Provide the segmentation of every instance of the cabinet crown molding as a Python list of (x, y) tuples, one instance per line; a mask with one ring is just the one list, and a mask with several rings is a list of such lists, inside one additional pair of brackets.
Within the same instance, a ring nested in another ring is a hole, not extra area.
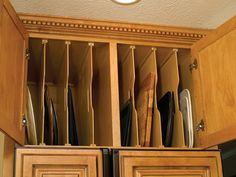
[(122, 41), (131, 41), (162, 44), (174, 44), (179, 46), (188, 48), (194, 43), (206, 35), (210, 30), (189, 28), (179, 27), (172, 27), (155, 25), (139, 24), (130, 23), (105, 21), (89, 20), (85, 20), (68, 18), (47, 16), (41, 16), (29, 14), (19, 14), (21, 20), (29, 33), (42, 33), (68, 35), (104, 39), (109, 39)]

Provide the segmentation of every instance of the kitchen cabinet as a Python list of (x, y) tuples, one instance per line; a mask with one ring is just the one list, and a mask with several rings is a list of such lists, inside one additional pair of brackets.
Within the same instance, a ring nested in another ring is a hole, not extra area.
[(16, 164), (16, 169), (15, 176), (21, 176), (34, 177), (38, 176), (40, 177), (47, 176), (45, 177), (61, 176), (70, 177), (77, 176), (88, 177), (86, 176), (93, 177), (103, 177), (102, 166), (102, 152), (99, 150), (87, 150), (69, 149), (71, 150), (65, 149), (55, 149), (37, 148), (33, 149), (29, 148), (28, 149), (20, 148), (16, 150), (16, 155), (17, 159)]
[(114, 152), (120, 168), (119, 167), (118, 175), (122, 177), (131, 176), (187, 176), (185, 177), (202, 176), (221, 176), (221, 164), (220, 157), (218, 152), (210, 151), (178, 151), (180, 152), (172, 151), (149, 151), (122, 150)]
[[(17, 15), (8, 0), (0, 0), (0, 31), (0, 66), (1, 70), (0, 79), (0, 118), (0, 129), (17, 143), (24, 147), (25, 141), (25, 127), (29, 126), (25, 118), (26, 88), (27, 84), (31, 92), (35, 114), (38, 144), (16, 149), (16, 176), (51, 176), (55, 175), (68, 176), (102, 176), (101, 163), (101, 148), (112, 149), (116, 147), (121, 147), (120, 126), (120, 110), (122, 106), (128, 99), (132, 99), (133, 111), (131, 134), (131, 146), (135, 151), (127, 151), (122, 149), (119, 153), (119, 171), (121, 176), (146, 176), (170, 175), (203, 176), (222, 176), (219, 152), (205, 150), (206, 148), (234, 140), (236, 136), (234, 131), (236, 124), (234, 117), (236, 94), (235, 95), (236, 83), (234, 77), (236, 70), (232, 69), (236, 66), (235, 57), (236, 35), (235, 31), (236, 23), (236, 16), (218, 28), (212, 31), (208, 30), (159, 26), (72, 19), (68, 18), (40, 16), (23, 14)], [(135, 84), (142, 82), (142, 76), (149, 72), (155, 72), (155, 85), (153, 122), (151, 136), (151, 147), (140, 147), (137, 120)], [(171, 89), (175, 94), (175, 105), (176, 111), (174, 127), (174, 134), (171, 148), (164, 147), (161, 132), (161, 119), (157, 104), (165, 89)], [(55, 101), (55, 106), (58, 114), (59, 147), (49, 148), (44, 140), (44, 97), (46, 85), (50, 95)], [(178, 91), (182, 89), (189, 89), (191, 94), (193, 113), (195, 144), (196, 151), (186, 147), (182, 116), (178, 106)], [(68, 85), (73, 90), (77, 112), (79, 145), (74, 149), (70, 146), (67, 100)], [(85, 146), (93, 155), (87, 154), (82, 150)], [(170, 61), (174, 61), (170, 66), (163, 68)], [(71, 166), (77, 166), (72, 171)], [(173, 165), (172, 160), (178, 162)], [(159, 157), (164, 161), (159, 161)]]

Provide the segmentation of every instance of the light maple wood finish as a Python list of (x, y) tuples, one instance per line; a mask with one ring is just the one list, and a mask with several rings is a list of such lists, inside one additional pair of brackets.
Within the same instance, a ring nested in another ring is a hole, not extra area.
[(4, 138), (5, 138), (3, 133), (1, 131), (0, 134), (0, 177), (4, 177), (2, 176), (3, 174), (3, 165), (4, 161), (3, 163), (4, 155)]
[(153, 51), (150, 57), (154, 57), (152, 58), (156, 61), (153, 62), (154, 66), (151, 66), (155, 68), (156, 74), (154, 89), (154, 106), (153, 119), (151, 135), (151, 146), (156, 147), (163, 147), (162, 136), (161, 119), (160, 113), (157, 107), (157, 91), (158, 75), (157, 66), (156, 62), (158, 62), (157, 52), (156, 48), (152, 48)]
[(135, 105), (134, 87), (135, 81), (135, 70), (134, 57), (134, 53), (135, 47), (133, 46), (123, 45), (119, 45), (118, 48), (119, 54), (118, 52), (119, 64), (119, 81), (120, 105), (121, 109), (125, 103), (130, 99), (131, 100), (132, 108), (131, 132), (131, 146), (138, 146), (139, 144), (138, 130), (138, 126), (137, 113)]
[[(89, 123), (94, 129), (94, 142), (98, 145), (113, 146), (120, 145), (119, 109), (117, 68), (117, 43), (123, 43), (127, 45), (135, 45), (148, 46), (136, 51), (140, 54), (133, 54), (132, 58), (138, 55), (137, 62), (145, 57), (146, 51), (150, 50), (150, 46), (156, 46), (161, 49), (157, 56), (165, 55), (166, 51), (176, 48), (185, 48), (189, 49), (191, 45), (207, 34), (209, 30), (204, 30), (185, 28), (164, 27), (160, 26), (110, 22), (51, 17), (44, 17), (29, 15), (21, 15), (23, 23), (32, 37), (49, 40), (45, 59), (46, 71), (45, 80), (49, 88), (49, 93), (55, 100), (55, 110), (60, 112), (59, 129), (62, 145), (68, 143), (67, 92), (68, 82), (71, 82), (69, 76), (69, 48), (64, 41), (93, 41), (96, 49), (91, 52), (93, 62), (91, 72), (95, 77), (93, 88), (86, 93), (90, 107), (94, 106), (96, 111), (95, 125)], [(192, 71), (192, 78), (186, 70), (188, 63), (194, 61), (188, 56), (182, 56), (188, 61), (181, 65), (181, 56), (178, 60), (183, 70), (181, 74), (184, 79), (180, 82), (182, 87), (193, 88), (194, 98), (194, 117), (198, 120), (202, 118), (206, 121), (206, 132), (196, 133), (197, 146), (206, 146), (235, 139), (235, 125), (229, 126), (228, 117), (234, 125), (233, 112), (235, 108), (234, 100), (236, 96), (233, 91), (236, 87), (233, 77), (236, 73), (230, 68), (235, 65), (234, 60), (223, 60), (218, 58), (220, 51), (224, 54), (222, 59), (235, 57), (235, 52), (231, 49), (235, 47), (235, 18), (225, 24), (192, 48), (193, 56), (198, 59), (198, 69)], [(0, 116), (4, 118), (0, 120), (1, 129), (19, 142), (23, 143), (21, 120), (7, 120), (9, 113), (15, 114), (17, 118), (21, 119), (24, 109), (24, 86), (27, 75), (27, 61), (23, 60), (24, 56), (24, 50), (27, 46), (25, 32), (13, 9), (7, 0), (0, 0), (1, 11), (0, 16), (0, 47), (1, 53), (0, 62), (2, 71), (0, 77), (4, 90), (0, 90), (1, 98), (4, 111)], [(221, 169), (220, 157), (218, 152), (204, 151), (171, 151), (171, 147), (165, 149), (169, 151), (149, 151), (141, 152), (142, 147), (135, 147), (136, 151), (120, 150), (120, 174), (124, 176), (207, 176), (222, 176)], [(54, 149), (38, 148), (17, 149), (16, 176), (64, 176), (102, 176), (101, 150), (84, 150), (75, 148), (63, 149), (64, 145)], [(178, 119), (175, 129), (176, 140), (173, 144), (182, 148), (184, 145), (182, 120)], [(7, 99), (14, 98), (14, 93), (17, 97), (17, 102), (12, 102), (13, 107), (4, 107)], [(13, 158), (12, 143), (8, 146), (11, 162)], [(20, 71), (12, 79), (7, 71)], [(157, 58), (157, 66), (162, 65), (162, 59)], [(222, 81), (215, 87), (208, 83)], [(6, 85), (6, 80), (18, 85)], [(219, 100), (212, 105), (209, 100)], [(11, 58), (18, 60), (2, 60), (4, 54), (4, 59)], [(12, 61), (17, 61), (16, 66), (12, 65)], [(212, 74), (212, 70), (217, 74), (217, 78)], [(177, 87), (175, 87), (175, 97), (177, 97)], [(192, 81), (183, 81), (191, 77)], [(221, 91), (225, 90), (224, 85), (228, 86), (227, 91)], [(220, 94), (216, 93), (216, 88), (220, 90)], [(12, 166), (6, 169), (12, 172)], [(211, 120), (218, 120), (217, 124)], [(215, 127), (222, 129), (215, 131)], [(152, 59), (156, 55), (152, 53)], [(15, 132), (19, 128), (21, 132)], [(175, 99), (176, 108), (178, 103)]]
[(74, 109), (76, 114), (77, 121), (79, 145), (89, 145), (94, 144), (94, 112), (92, 104), (92, 89), (93, 67), (93, 49), (94, 43), (80, 43), (75, 41), (71, 43), (69, 70), (70, 75), (69, 76), (69, 83), (74, 85), (74, 89), (72, 89), (74, 94), (74, 101), (75, 105)]
[(63, 123), (65, 127), (64, 128), (65, 132), (64, 135), (64, 139), (65, 145), (69, 145), (69, 118), (68, 101), (68, 92), (69, 74), (69, 53), (71, 42), (69, 41), (65, 41), (66, 48), (66, 52), (63, 65), (64, 65), (64, 72), (61, 76), (60, 74), (59, 77), (64, 77), (63, 84), (64, 97), (63, 98), (63, 111), (64, 109), (63, 115), (64, 119)]
[[(94, 118), (95, 144), (99, 146), (99, 145), (112, 146), (115, 139), (120, 141), (119, 130), (116, 135), (111, 134), (113, 133), (114, 124), (113, 119), (119, 119), (119, 114), (112, 116), (112, 110), (117, 106), (119, 106), (118, 99), (117, 102), (112, 104), (112, 90), (114, 91), (118, 89), (118, 85), (111, 85), (113, 77), (118, 77), (116, 76), (112, 76), (114, 69), (114, 65), (111, 65), (110, 56), (113, 55), (110, 51), (116, 52), (116, 48), (110, 49), (111, 45), (108, 43), (97, 43), (94, 48), (93, 55), (93, 81), (92, 85), (93, 97)], [(118, 137), (114, 139), (115, 135)]]
[(109, 66), (111, 67), (110, 70), (110, 78), (112, 78), (110, 82), (111, 94), (111, 106), (112, 130), (112, 145), (115, 146), (120, 146), (121, 144), (121, 136), (120, 129), (115, 127), (120, 127), (120, 114), (119, 99), (119, 95), (118, 76), (118, 54), (117, 43), (113, 42), (110, 42), (109, 45), (109, 54), (110, 60)]
[[(193, 62), (191, 55), (191, 51), (189, 50), (184, 49), (180, 49), (177, 54), (178, 60), (179, 73), (180, 79), (179, 90), (181, 90), (188, 89), (190, 92), (192, 109), (193, 123), (193, 130), (195, 130), (197, 126), (196, 113), (196, 109), (195, 111), (196, 106), (200, 107), (203, 105), (196, 105), (196, 103), (194, 93), (194, 83), (193, 74), (189, 67)], [(198, 141), (196, 134), (194, 132), (194, 140), (195, 142)], [(196, 145), (198, 144), (197, 142)], [(186, 139), (185, 140), (186, 142)]]
[(149, 116), (147, 114), (149, 95), (148, 91), (143, 91), (138, 97), (137, 101), (136, 102), (137, 111), (138, 123), (138, 130), (139, 142), (140, 146), (145, 146), (146, 134), (147, 117)]
[(49, 97), (53, 99), (55, 109), (58, 117), (58, 126), (59, 144), (68, 144), (68, 119), (67, 94), (69, 71), (69, 67), (68, 48), (67, 46), (69, 42), (68, 41), (56, 40), (48, 40), (46, 56), (46, 67), (45, 84), (47, 85)]
[(28, 63), (28, 85), (31, 95), (34, 111), (35, 120), (36, 124), (37, 135), (38, 143), (43, 145), (44, 141), (44, 101), (45, 81), (46, 60), (47, 44), (48, 40), (35, 39), (31, 39), (29, 40), (30, 46), (29, 44), (30, 50), (30, 59)]
[(40, 140), (39, 138), (41, 144), (44, 144), (44, 135), (45, 113), (44, 101), (45, 87), (46, 69), (46, 64), (47, 42), (49, 41), (45, 40), (42, 40), (43, 49), (40, 67), (40, 71), (39, 90), (39, 116), (38, 125), (36, 122), (36, 125), (40, 126), (41, 130), (38, 129), (37, 131), (39, 135)]
[[(46, 166), (46, 167), (43, 165), (38, 165), (34, 172), (36, 175), (36, 177), (69, 177), (76, 177), (80, 176), (82, 177), (86, 176), (86, 171), (84, 166), (84, 170), (81, 166), (74, 165), (73, 167), (68, 166), (70, 167), (57, 166), (55, 167)], [(61, 170), (63, 167), (63, 171)]]
[(169, 91), (173, 92), (174, 94), (174, 100), (175, 110), (174, 121), (173, 129), (172, 146), (175, 147), (184, 147), (185, 145), (184, 134), (183, 119), (182, 114), (179, 109), (178, 89), (179, 83), (179, 77), (177, 55), (177, 50), (174, 49), (165, 59), (163, 64), (161, 64), (160, 69), (160, 85), (159, 83), (161, 94), (160, 92), (161, 97)]
[(16, 149), (16, 164), (15, 177), (41, 177), (45, 176), (47, 177), (56, 176), (69, 177), (67, 176), (96, 177), (103, 177), (102, 164), (102, 154), (100, 150), (90, 150), (86, 149), (82, 150), (56, 149), (38, 149), (25, 148), (21, 149)]
[(111, 40), (118, 43), (134, 44), (160, 46), (168, 47), (172, 47), (189, 48), (195, 42), (206, 35), (211, 30), (196, 29), (192, 28), (176, 27), (171, 27), (155, 25), (137, 24), (131, 23), (113, 22), (105, 21), (87, 20), (67, 18), (57, 17), (41, 16), (26, 14), (19, 14), (22, 21), (25, 26), (30, 33), (30, 37), (40, 37), (44, 34), (46, 34), (47, 38), (59, 38), (65, 35), (68, 40), (72, 39), (90, 41), (104, 42), (108, 40)]
[(14, 140), (9, 137), (5, 135), (4, 148), (4, 153), (3, 170), (3, 177), (13, 177), (14, 167), (14, 158), (15, 144)]
[(0, 177), (13, 177), (14, 165), (14, 140), (7, 136), (2, 132), (0, 132)]
[(196, 105), (201, 105), (196, 107), (196, 119), (199, 123), (202, 118), (205, 124), (205, 130), (203, 131), (196, 132), (198, 142), (197, 146), (208, 147), (236, 139), (236, 135), (235, 131), (236, 125), (235, 113), (236, 107), (236, 94), (235, 90), (236, 86), (235, 78), (236, 72), (235, 68), (236, 66), (236, 59), (235, 61), (236, 53), (235, 49), (236, 43), (236, 16), (235, 16), (204, 39), (195, 44), (192, 49), (193, 56), (197, 59), (198, 65), (198, 69), (193, 71), (194, 81), (194, 90)]
[[(0, 43), (0, 64), (1, 70), (0, 81), (0, 107), (1, 105), (0, 114), (0, 129), (16, 140), (18, 143), (23, 144), (24, 142), (24, 128), (22, 125), (22, 120), (25, 109), (25, 82), (27, 62), (25, 56), (25, 50), (27, 38), (26, 33), (22, 24), (18, 18), (14, 10), (10, 4), (7, 0), (4, 0), (0, 2), (1, 8), (1, 19), (0, 26), (1, 24)], [(11, 126), (15, 124), (17, 126)]]
[[(111, 35), (109, 36), (106, 32), (110, 31), (110, 35), (111, 34), (118, 32), (114, 30), (112, 31), (113, 23), (109, 23), (97, 22), (93, 24), (91, 23), (95, 21), (83, 21), (70, 19), (63, 19), (60, 23), (59, 18), (51, 17), (36, 17), (28, 15), (23, 15), (22, 18), (24, 23), (29, 30), (31, 36), (65, 39), (82, 40), (105, 41), (117, 41), (119, 36), (113, 36), (114, 40)], [(140, 38), (134, 38), (131, 41), (131, 35), (135, 35), (137, 31), (136, 32), (138, 26), (131, 24), (133, 25), (127, 26), (122, 26), (122, 35), (124, 38), (120, 41), (123, 42), (135, 44), (138, 44), (143, 42), (143, 44), (152, 45), (154, 44), (162, 47), (161, 51), (159, 55), (162, 55), (164, 47), (172, 47), (174, 46), (186, 48), (181, 45), (183, 41), (188, 40), (191, 38), (187, 31), (181, 32), (177, 35), (178, 40), (180, 40), (180, 36), (184, 36), (187, 38), (182, 38), (182, 42), (178, 42), (174, 41), (171, 42), (165, 41), (153, 43), (153, 39), (151, 39), (151, 36), (144, 36), (144, 33), (139, 34)], [(197, 119), (203, 117), (203, 108), (204, 104), (201, 100), (202, 96), (200, 92), (199, 94), (194, 94), (193, 99), (194, 104), (197, 108), (193, 105), (194, 110), (199, 110), (194, 112), (194, 117)], [(193, 79), (193, 87), (195, 91), (190, 93), (198, 92), (201, 85), (199, 81), (199, 75), (196, 77), (188, 77)], [(80, 36), (76, 31), (77, 28), (84, 29), (84, 36)], [(172, 33), (166, 31), (162, 34), (164, 38), (170, 37)], [(92, 38), (88, 37), (90, 31), (95, 35), (95, 32), (100, 34), (96, 37)], [(228, 23), (226, 31), (232, 28), (233, 24), (232, 22)], [(143, 29), (147, 28), (146, 29), (148, 34), (152, 34), (150, 30), (148, 32), (148, 26), (143, 25)], [(68, 30), (67, 36), (62, 36), (62, 33), (66, 30)], [(161, 36), (156, 35), (153, 30), (153, 35), (156, 37), (155, 40)], [(193, 72), (192, 76), (195, 76), (198, 71)], [(199, 121), (195, 121), (194, 130), (197, 123)], [(214, 37), (210, 37), (213, 42), (214, 42)], [(228, 132), (229, 136), (233, 136), (234, 135)], [(108, 28), (105, 27), (104, 24), (108, 24)], [(141, 38), (147, 40), (141, 42)], [(193, 59), (189, 59), (189, 63), (191, 63)], [(221, 35), (226, 34), (226, 32), (222, 32)], [(95, 30), (100, 28), (100, 32)], [(44, 31), (44, 34), (41, 33), (40, 30)], [(157, 32), (158, 34), (158, 27), (156, 27)], [(121, 30), (118, 34), (121, 35)], [(203, 46), (202, 41), (200, 46)], [(177, 31), (182, 29), (178, 28)], [(161, 61), (157, 63), (163, 63)], [(90, 24), (85, 24), (87, 22)], [(184, 66), (187, 67), (187, 64)], [(100, 24), (101, 26), (97, 25)], [(186, 68), (183, 69), (187, 70)], [(195, 140), (198, 141), (198, 139)]]
[(222, 173), (221, 164), (220, 153), (215, 151), (192, 151), (194, 152), (188, 151), (129, 151), (121, 150), (118, 155), (119, 163), (119, 177), (127, 177), (131, 176), (138, 177), (151, 176), (149, 177), (166, 176), (174, 176), (178, 177), (182, 176), (191, 177), (195, 176), (208, 177), (223, 177)]

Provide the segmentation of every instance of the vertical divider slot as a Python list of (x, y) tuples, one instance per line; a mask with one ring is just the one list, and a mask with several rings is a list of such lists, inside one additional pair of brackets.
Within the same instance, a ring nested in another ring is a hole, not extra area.
[(69, 74), (69, 84), (72, 92), (76, 126), (78, 142), (78, 145), (85, 146), (94, 145), (94, 112), (92, 104), (92, 89), (93, 67), (93, 49), (94, 43), (72, 41), (70, 51), (70, 57), (69, 61), (70, 65)]
[[(189, 68), (193, 61), (191, 59), (191, 51), (188, 49), (179, 49), (178, 52), (178, 62), (180, 79), (179, 92), (181, 92), (186, 89), (188, 89), (190, 93), (190, 104), (192, 109), (191, 110), (190, 117), (194, 118), (191, 120), (190, 118), (188, 121), (184, 120), (185, 136), (187, 133), (187, 137), (186, 135), (185, 140), (186, 146), (191, 148), (194, 144), (194, 141), (197, 139), (194, 139), (194, 130), (190, 130), (194, 128), (192, 127), (191, 126), (191, 122), (192, 124), (192, 126), (198, 124), (195, 122), (194, 124), (194, 120), (196, 120), (193, 116), (196, 115), (195, 108), (195, 103), (194, 90), (193, 76), (191, 71)], [(192, 139), (192, 143), (190, 143), (191, 140), (189, 139)], [(183, 117), (184, 119), (184, 114)], [(192, 132), (193, 134), (190, 133)]]
[[(150, 103), (154, 106), (149, 105), (148, 105), (147, 109), (149, 109), (149, 106), (153, 107), (152, 108), (151, 113), (147, 113), (147, 120), (145, 126), (145, 133), (141, 133), (139, 130), (140, 145), (150, 147), (148, 146), (157, 147), (163, 147), (162, 143), (161, 122), (160, 115), (159, 111), (157, 107), (157, 92), (156, 94), (158, 78), (157, 67), (156, 48), (152, 47), (144, 46), (136, 46), (135, 55), (135, 59), (136, 79), (135, 83), (136, 103), (136, 109), (138, 109), (137, 105), (141, 105), (138, 102), (138, 98), (143, 90), (142, 91), (143, 87), (151, 87), (146, 85), (143, 85), (146, 81), (150, 74), (151, 72), (154, 76), (154, 86), (150, 86), (153, 88), (147, 88), (152, 90), (152, 92), (148, 92), (151, 94), (149, 98), (149, 99), (153, 99), (153, 101), (148, 100), (148, 104)], [(138, 120), (139, 118), (142, 115), (138, 115)], [(141, 125), (139, 124), (139, 126), (143, 126)]]
[(179, 85), (179, 77), (177, 53), (178, 49), (173, 49), (170, 53), (165, 59), (160, 66), (159, 73), (160, 71), (160, 85), (159, 83), (160, 89), (159, 88), (161, 98), (166, 92), (171, 91), (174, 93), (174, 101), (175, 113), (174, 117), (173, 134), (171, 146), (174, 147), (185, 147), (184, 131), (182, 114), (179, 109), (178, 87)]
[[(50, 105), (48, 100), (52, 99), (55, 110), (57, 119), (58, 135), (57, 144), (62, 145), (68, 144), (68, 118), (67, 95), (68, 87), (69, 63), (68, 58), (69, 42), (60, 40), (49, 40), (48, 43), (47, 53), (46, 66), (46, 88), (45, 103), (47, 103), (44, 107), (48, 107), (48, 121), (45, 120), (44, 127), (47, 127), (47, 132), (44, 132), (45, 143), (51, 145), (49, 144), (53, 144), (53, 126), (51, 112)], [(45, 115), (45, 119), (46, 117), (47, 115)]]
[[(28, 108), (27, 112), (31, 110), (32, 115), (28, 117), (27, 136), (28, 144), (37, 144), (44, 145), (44, 140), (43, 138), (44, 130), (43, 126), (44, 122), (44, 97), (45, 75), (45, 70), (46, 52), (47, 40), (37, 39), (31, 39), (29, 40), (30, 46), (29, 44), (31, 53), (30, 58), (28, 65), (28, 84), (29, 92), (28, 96), (31, 96), (31, 98), (28, 97), (28, 102), (30, 98), (32, 102), (32, 107), (28, 107)], [(35, 133), (36, 135), (36, 139), (32, 137)]]
[(157, 107), (157, 85), (158, 81), (157, 62), (157, 49), (153, 47), (150, 49), (150, 53), (145, 57), (141, 67), (140, 68), (140, 81), (142, 82), (143, 79), (151, 72), (155, 74), (154, 88), (153, 99), (153, 109), (152, 122), (151, 131), (150, 146), (155, 147), (163, 147), (162, 140), (161, 118), (160, 113)]
[[(121, 111), (126, 106), (128, 101), (130, 101), (131, 107), (131, 130), (126, 130), (131, 132), (131, 134), (127, 136), (130, 136), (130, 141), (127, 145), (134, 146), (139, 146), (138, 127), (137, 112), (135, 106), (135, 96), (134, 92), (135, 78), (135, 73), (134, 54), (135, 46), (123, 45), (119, 45), (118, 48), (118, 54), (119, 82), (119, 91), (120, 91), (119, 95), (120, 105)], [(123, 131), (127, 131), (125, 130), (120, 130)], [(123, 145), (125, 144), (124, 142)]]

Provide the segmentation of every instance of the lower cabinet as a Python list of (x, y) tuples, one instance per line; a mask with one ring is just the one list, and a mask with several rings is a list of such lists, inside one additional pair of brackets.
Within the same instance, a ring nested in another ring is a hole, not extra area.
[(116, 172), (116, 176), (123, 177), (222, 177), (222, 173), (220, 153), (215, 151), (130, 151), (123, 150), (119, 151), (113, 151), (113, 157), (117, 163), (117, 160), (119, 165), (115, 168), (119, 170)]
[(41, 149), (24, 148), (16, 150), (16, 166), (15, 177), (103, 177), (102, 160), (102, 152), (99, 150), (92, 150), (84, 149), (86, 150), (70, 149)]
[(16, 150), (16, 164), (15, 177), (104, 177), (172, 177), (222, 177), (222, 173), (220, 153), (219, 151), (205, 151), (185, 150), (187, 151), (179, 150), (146, 150), (108, 149), (104, 150), (104, 149), (63, 149), (33, 148), (21, 148)]

